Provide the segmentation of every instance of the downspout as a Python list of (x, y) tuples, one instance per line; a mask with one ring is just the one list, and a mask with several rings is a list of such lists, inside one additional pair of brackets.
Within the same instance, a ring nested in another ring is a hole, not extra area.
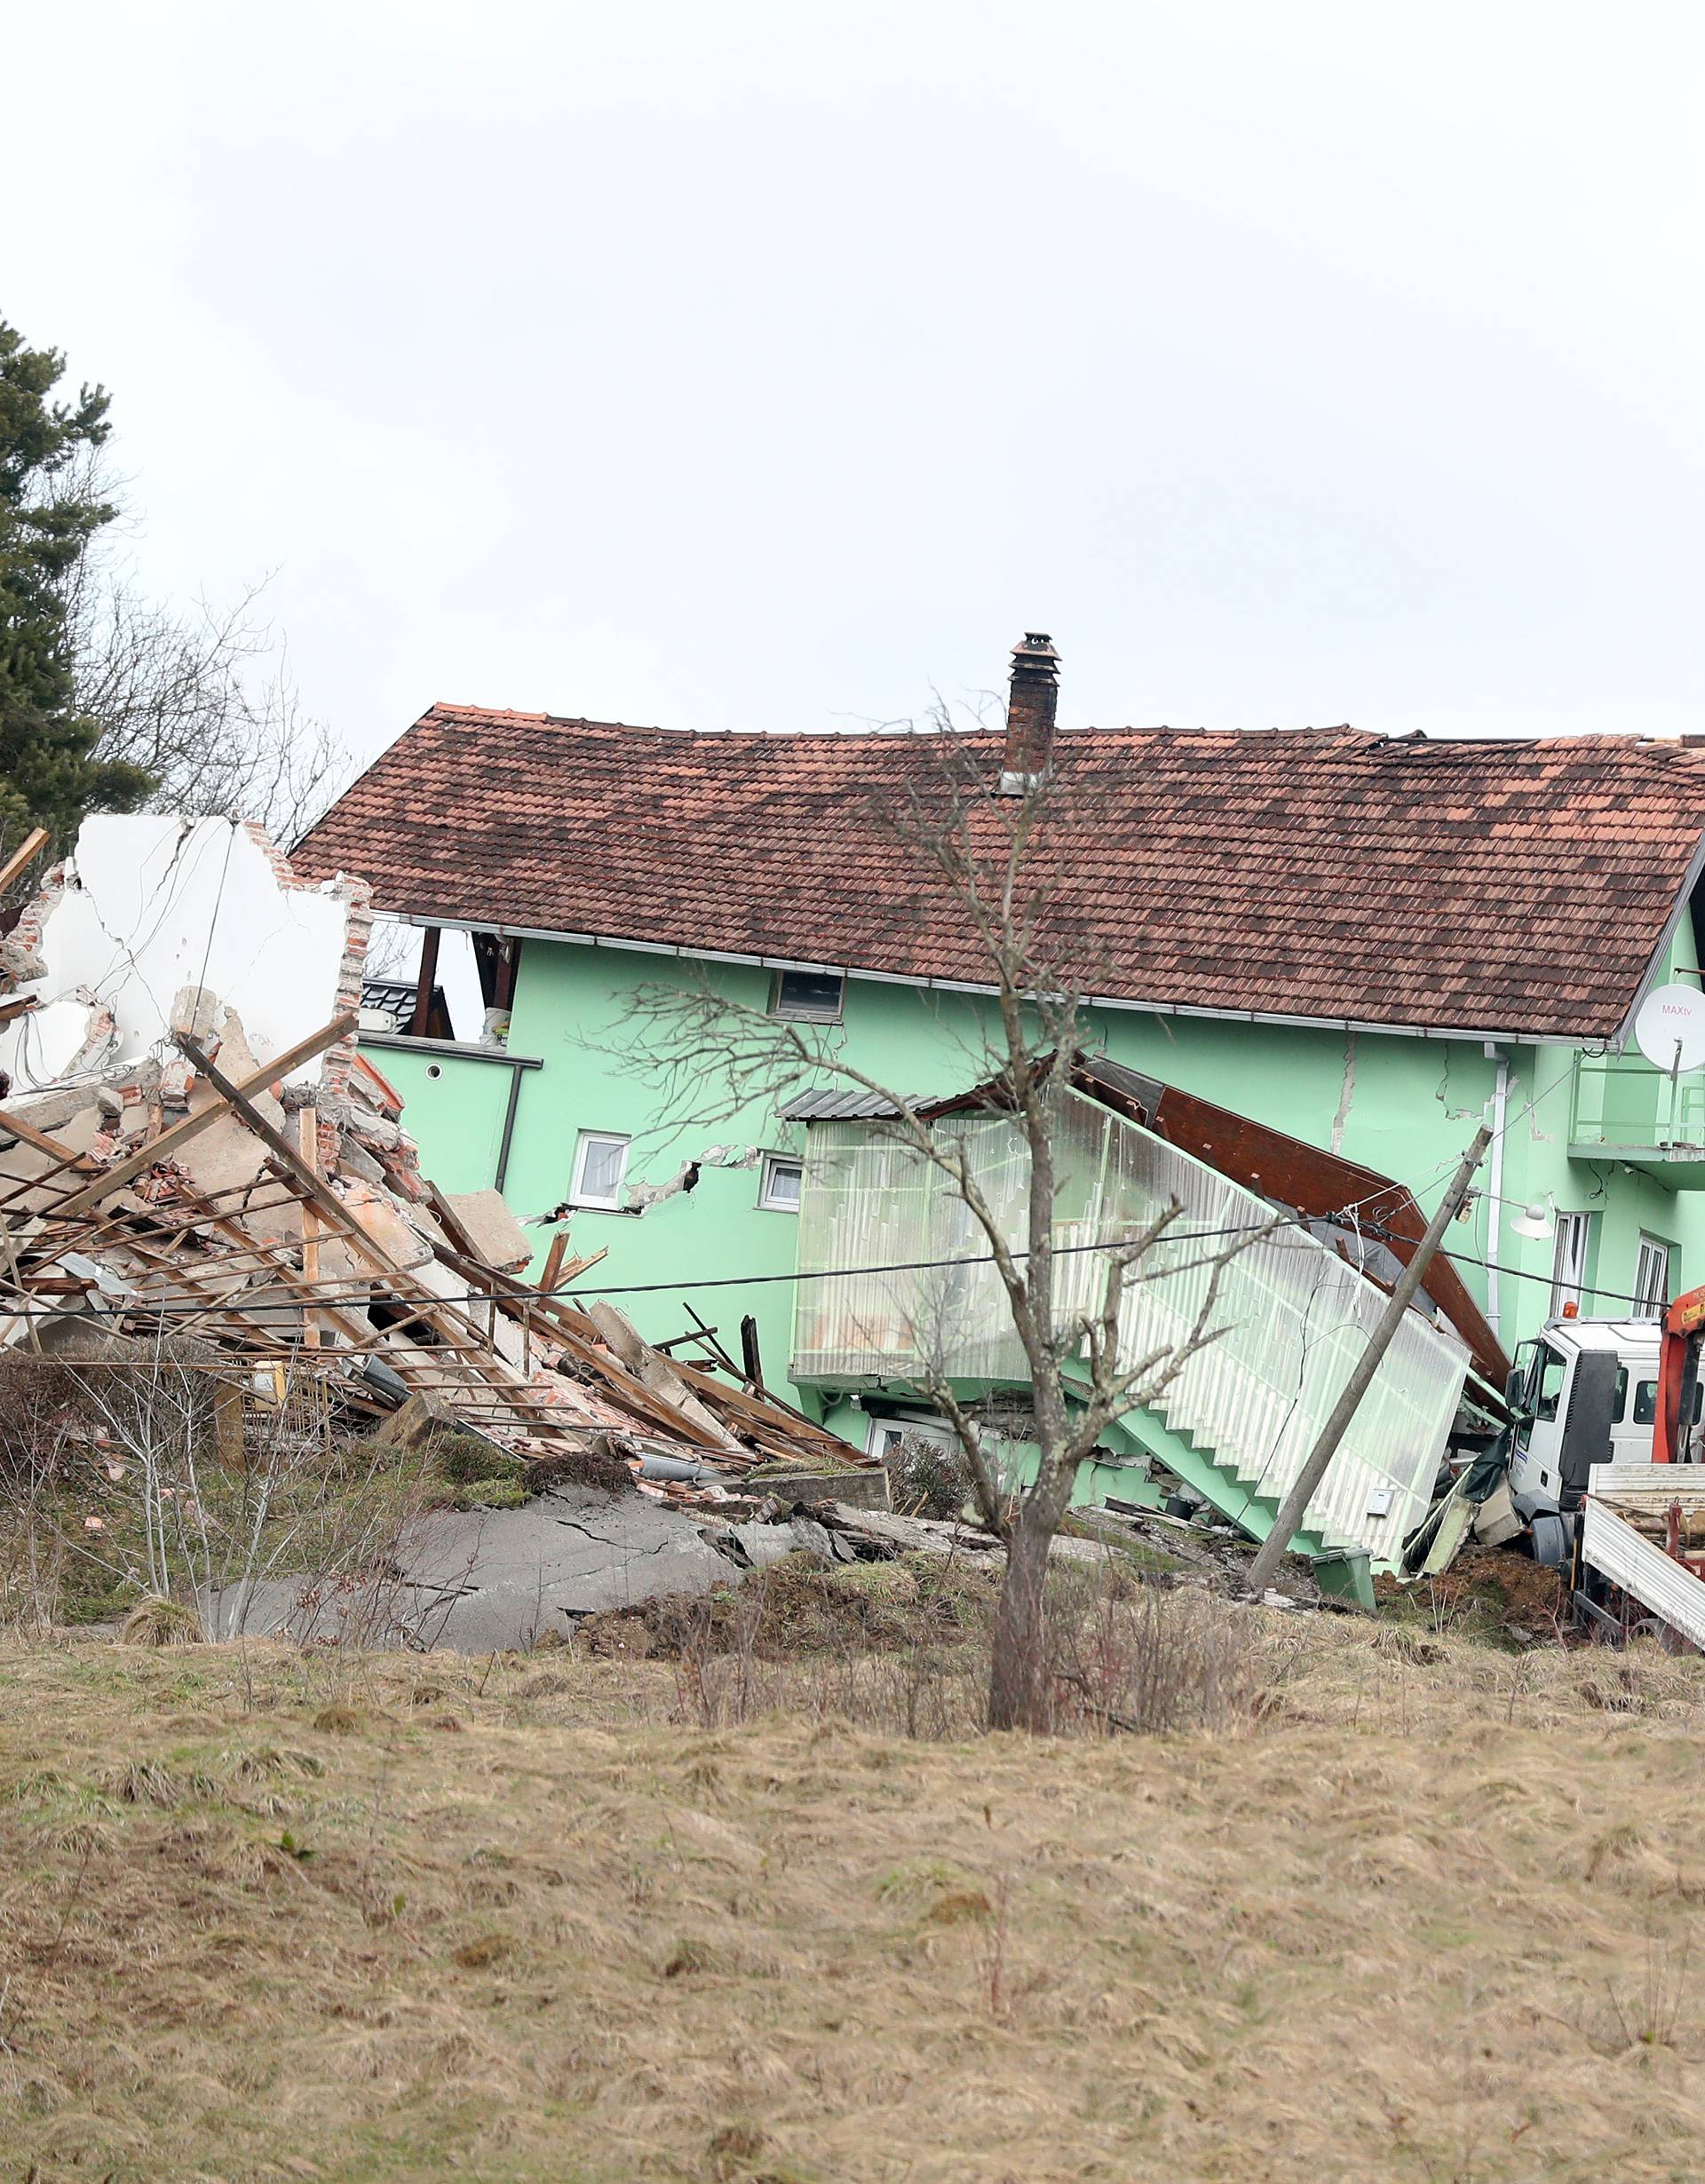
[(520, 1084), (523, 1072), (520, 1067), (512, 1064), (512, 1076), (499, 1152), (497, 1158), (494, 1186), (501, 1195), (504, 1188), (517, 1112)]
[(1483, 1049), (1487, 1058), (1495, 1060), (1496, 1071), (1493, 1100), (1493, 1126), (1487, 1186), (1489, 1206), (1485, 1256), (1488, 1262), (1487, 1283), (1487, 1319), (1495, 1335), (1502, 1344), (1498, 1261), (1500, 1254), (1502, 1192), (1509, 1081), (1509, 1062), (1493, 1041), (1486, 1041)]

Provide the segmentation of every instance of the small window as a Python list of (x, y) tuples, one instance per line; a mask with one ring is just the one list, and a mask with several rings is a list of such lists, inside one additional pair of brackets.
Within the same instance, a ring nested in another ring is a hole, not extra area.
[(1669, 1302), (1669, 1245), (1643, 1233), (1640, 1237), (1634, 1287), (1636, 1301), (1631, 1316), (1638, 1318), (1661, 1318)]
[(786, 969), (776, 974), (770, 1009), (772, 1016), (796, 1020), (837, 1023), (842, 1017), (845, 982), (841, 973)]
[[(1631, 1422), (1641, 1425), (1650, 1425), (1655, 1421), (1657, 1412), (1658, 1381), (1646, 1380), (1637, 1383)], [(1705, 1406), (1705, 1381), (1695, 1385), (1694, 1411), (1694, 1423), (1698, 1424)]]
[(758, 1204), (761, 1208), (797, 1214), (800, 1207), (803, 1180), (803, 1162), (798, 1159), (767, 1154), (763, 1164), (762, 1182)]
[(908, 1438), (948, 1449), (956, 1447), (956, 1437), (951, 1428), (937, 1420), (918, 1416), (903, 1416), (893, 1419), (873, 1419), (867, 1444), (867, 1452), (882, 1462), (898, 1454), (903, 1441)]
[(617, 1209), (630, 1140), (623, 1136), (584, 1130), (579, 1132), (571, 1196), (574, 1202), (583, 1207)]
[(1563, 1388), (1568, 1369), (1567, 1360), (1548, 1344), (1541, 1342), (1538, 1346), (1533, 1379), (1531, 1382), (1533, 1415), (1539, 1420), (1546, 1421), (1557, 1419)]

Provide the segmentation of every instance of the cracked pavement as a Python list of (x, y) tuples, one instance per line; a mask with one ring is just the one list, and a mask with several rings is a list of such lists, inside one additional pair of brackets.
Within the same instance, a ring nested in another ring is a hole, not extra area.
[[(697, 1596), (739, 1579), (740, 1571), (701, 1539), (694, 1519), (637, 1495), (611, 1497), (593, 1489), (561, 1485), (517, 1510), (439, 1514), (413, 1527), (399, 1546), (394, 1575), (385, 1586), (359, 1587), (318, 1611), (311, 1634), (325, 1636), (361, 1621), (379, 1626), (363, 1642), (445, 1646), (471, 1653), (529, 1645), (547, 1627), (567, 1632), (577, 1616), (669, 1596)], [(256, 1588), (243, 1618), (248, 1634), (310, 1634), (301, 1606), (302, 1581), (275, 1581)], [(210, 1624), (229, 1621), (231, 1607), (214, 1602)]]

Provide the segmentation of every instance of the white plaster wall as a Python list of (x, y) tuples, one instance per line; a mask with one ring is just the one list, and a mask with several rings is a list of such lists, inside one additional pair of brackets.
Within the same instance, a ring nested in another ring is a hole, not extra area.
[[(168, 815), (100, 815), (84, 820), (67, 871), (67, 889), (44, 922), (41, 951), (48, 976), (21, 990), (39, 995), (44, 1006), (0, 1032), (0, 1061), (19, 1093), (59, 1082), (86, 1039), (91, 1011), (73, 997), (80, 986), (115, 1013), (120, 1043), (103, 1065), (107, 1068), (148, 1056), (174, 1056), (168, 1020), (175, 995), (185, 986), (204, 985), (241, 1017), (253, 1053), (263, 1062), (323, 1025), (334, 1014), (346, 930), (346, 906), (324, 889), (281, 888), (265, 853), (241, 826), (218, 818), (191, 821)], [(312, 1080), (321, 1064), (317, 1057), (293, 1073), (297, 1081)]]

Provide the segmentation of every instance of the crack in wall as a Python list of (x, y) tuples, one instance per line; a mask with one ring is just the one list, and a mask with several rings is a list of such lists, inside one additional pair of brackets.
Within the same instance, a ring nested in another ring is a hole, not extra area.
[(698, 1184), (703, 1168), (749, 1169), (756, 1167), (763, 1158), (763, 1148), (756, 1146), (732, 1148), (718, 1144), (684, 1160), (673, 1177), (661, 1184), (638, 1183), (627, 1188), (623, 1210), (639, 1217), (674, 1196), (690, 1194)]
[(1356, 1077), (1358, 1034), (1352, 1030), (1345, 1034), (1344, 1068), (1340, 1098), (1331, 1128), (1329, 1148), (1334, 1156), (1342, 1154), (1344, 1136), (1353, 1098)]

